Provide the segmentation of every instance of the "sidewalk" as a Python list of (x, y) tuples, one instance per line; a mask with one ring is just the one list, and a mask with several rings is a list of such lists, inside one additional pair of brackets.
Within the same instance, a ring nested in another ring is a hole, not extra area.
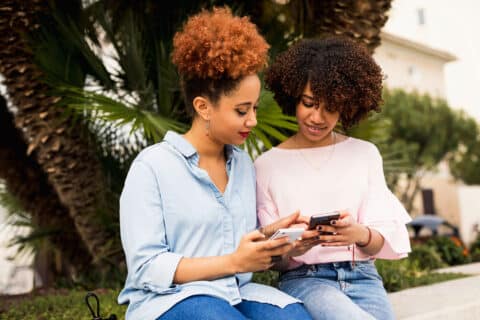
[(460, 320), (472, 320), (480, 319), (480, 263), (469, 264), (437, 270), (436, 272), (455, 272), (469, 274), (474, 276), (465, 278), (443, 282), (431, 285), (409, 289), (389, 294), (389, 298), (393, 306), (397, 319), (420, 320), (445, 320), (449, 319)]

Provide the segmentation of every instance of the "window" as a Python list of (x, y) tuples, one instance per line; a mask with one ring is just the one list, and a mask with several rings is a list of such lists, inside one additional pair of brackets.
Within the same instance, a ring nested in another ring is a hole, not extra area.
[(422, 74), (420, 70), (414, 65), (412, 65), (408, 67), (408, 74), (411, 80), (414, 85), (418, 85), (420, 82), (422, 78)]
[(425, 14), (425, 10), (424, 8), (420, 8), (418, 9), (417, 10), (417, 19), (418, 25), (422, 26), (426, 24)]

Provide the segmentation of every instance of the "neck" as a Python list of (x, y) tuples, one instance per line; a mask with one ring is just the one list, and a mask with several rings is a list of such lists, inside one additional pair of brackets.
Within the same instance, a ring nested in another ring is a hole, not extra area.
[(206, 135), (205, 124), (203, 120), (195, 119), (192, 124), (191, 128), (184, 134), (185, 139), (186, 139), (194, 146), (198, 153), (201, 158), (219, 159), (224, 158), (224, 144), (218, 142), (214, 140), (209, 136)]
[(307, 139), (302, 135), (297, 132), (294, 137), (294, 141), (297, 148), (306, 148), (321, 147), (331, 145), (336, 143), (336, 134), (333, 130), (322, 139), (318, 141), (313, 142)]

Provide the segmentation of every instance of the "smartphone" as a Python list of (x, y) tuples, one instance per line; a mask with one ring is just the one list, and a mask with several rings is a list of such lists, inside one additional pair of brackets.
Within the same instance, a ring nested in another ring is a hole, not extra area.
[(276, 231), (270, 238), (271, 240), (280, 238), (285, 237), (289, 237), (289, 242), (293, 242), (299, 238), (303, 233), (305, 230), (302, 228), (281, 228)]
[(314, 229), (319, 225), (330, 225), (330, 221), (334, 220), (338, 220), (340, 216), (340, 212), (338, 211), (331, 211), (333, 212), (329, 212), (318, 214), (312, 215), (310, 221), (309, 226), (309, 230), (313, 230)]

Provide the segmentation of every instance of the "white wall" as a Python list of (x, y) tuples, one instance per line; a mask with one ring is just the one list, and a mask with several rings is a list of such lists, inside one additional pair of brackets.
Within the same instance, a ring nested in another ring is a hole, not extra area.
[(33, 289), (33, 281), (34, 273), (30, 266), (32, 261), (32, 257), (20, 257), (10, 262), (9, 258), (15, 256), (16, 247), (8, 247), (7, 245), (11, 238), (12, 237), (19, 232), (25, 232), (26, 230), (15, 229), (5, 224), (6, 213), (4, 208), (0, 207), (0, 294), (16, 294), (28, 292)]
[(460, 209), (460, 232), (464, 241), (468, 244), (474, 241), (478, 233), (480, 224), (480, 186), (458, 186), (458, 193)]
[[(480, 9), (480, 1), (476, 0), (393, 0), (392, 9), (389, 14), (389, 18), (383, 30), (451, 53), (456, 56), (458, 60), (448, 64), (445, 69), (446, 95), (449, 104), (455, 108), (463, 109), (480, 121), (480, 91), (478, 87), (480, 83), (480, 37), (478, 33), (480, 29), (480, 20), (478, 16)], [(418, 11), (421, 7), (425, 11), (425, 25), (418, 25)]]
[(446, 98), (444, 75), (444, 70), (445, 60), (406, 46), (403, 46), (383, 38), (381, 45), (375, 50), (374, 57), (377, 62), (381, 67), (386, 77), (385, 84), (390, 88), (401, 88), (410, 91), (416, 90), (420, 93), (426, 93), (433, 97)]

